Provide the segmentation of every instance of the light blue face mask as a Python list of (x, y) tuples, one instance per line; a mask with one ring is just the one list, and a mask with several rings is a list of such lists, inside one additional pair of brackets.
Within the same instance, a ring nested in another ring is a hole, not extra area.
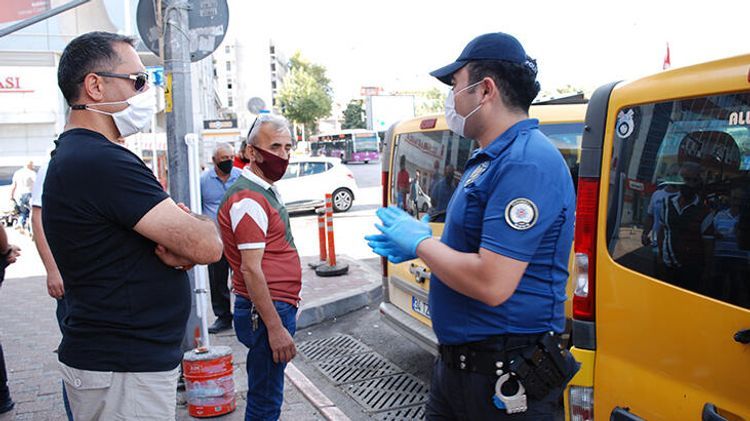
[(481, 80), (473, 84), (467, 86), (454, 94), (452, 89), (448, 92), (445, 104), (445, 115), (448, 128), (455, 133), (463, 137), (464, 135), (464, 128), (466, 120), (482, 107), (481, 103), (473, 110), (465, 116), (462, 116), (458, 114), (455, 108), (455, 96), (469, 89), (482, 83), (482, 80)]

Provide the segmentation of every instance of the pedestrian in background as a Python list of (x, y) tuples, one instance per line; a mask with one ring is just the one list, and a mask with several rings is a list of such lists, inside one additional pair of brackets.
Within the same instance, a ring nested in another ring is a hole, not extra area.
[(400, 169), (397, 175), (397, 200), (398, 206), (405, 210), (408, 210), (407, 203), (407, 197), (409, 193), (410, 187), (410, 179), (409, 174), (406, 168), (406, 159), (405, 155), (401, 155), (399, 162), (399, 167)]
[(420, 209), (419, 202), (420, 197), (424, 196), (424, 193), (421, 187), (421, 173), (419, 170), (415, 170), (415, 175), (411, 182), (409, 196), (409, 201), (411, 205), (411, 210), (414, 216), (418, 217)]
[(107, 420), (174, 419), (178, 370), (183, 353), (180, 347), (191, 307), (190, 284), (185, 270), (196, 264), (213, 263), (221, 258), (222, 245), (214, 222), (205, 217), (192, 215), (184, 205), (176, 204), (164, 191), (152, 172), (139, 157), (116, 143), (118, 137), (127, 137), (149, 126), (155, 111), (155, 97), (149, 89), (148, 74), (135, 49), (136, 39), (108, 32), (92, 32), (76, 37), (66, 46), (59, 60), (58, 85), (71, 110), (64, 132), (59, 136), (57, 149), (49, 164), (44, 185), (42, 222), (47, 240), (63, 280), (67, 312), (62, 324), (63, 337), (57, 355), (75, 420)]
[[(226, 143), (220, 143), (215, 146), (212, 156), (213, 168), (206, 169), (201, 176), (202, 214), (216, 222), (217, 213), (219, 205), (229, 187), (237, 180), (242, 171), (233, 166), (233, 154), (232, 147)], [(208, 266), (209, 279), (212, 308), (217, 319), (208, 329), (209, 333), (217, 333), (230, 329), (232, 325), (232, 315), (230, 307), (230, 293), (228, 285), (229, 273), (229, 265), (224, 255), (220, 260)]]
[(430, 192), (432, 208), (429, 214), (434, 215), (445, 211), (456, 187), (456, 183), (454, 179), (454, 168), (451, 164), (447, 164), (444, 169), (444, 173), (442, 178), (434, 184)]
[(26, 165), (15, 172), (12, 178), (11, 198), (14, 202), (20, 216), (18, 227), (24, 231), (27, 227), (26, 223), (30, 213), (30, 209), (29, 204), (32, 190), (36, 177), (33, 161), (29, 161)]
[[(0, 285), (1, 287), (5, 277), (5, 270), (8, 265), (16, 262), (18, 256), (20, 256), (20, 248), (14, 245), (8, 243), (7, 236), (4, 227), (0, 224)], [(7, 381), (8, 379), (2, 347), (0, 343), (0, 414), (6, 413), (10, 411), (14, 408), (15, 404), (11, 397)]]
[(218, 221), (221, 229), (225, 255), (233, 271), (233, 288), (235, 293), (234, 322), (237, 339), (248, 347), (247, 363), (248, 385), (245, 420), (278, 420), (283, 398), (285, 365), (297, 355), (293, 337), (296, 330), (296, 319), (301, 287), (301, 263), (291, 232), (288, 212), (278, 192), (273, 184), (283, 176), (287, 167), (292, 145), (288, 122), (282, 117), (263, 113), (256, 120), (248, 136), (245, 154), (250, 161), (239, 179), (228, 191), (219, 209)]
[(246, 139), (242, 139), (240, 146), (234, 157), (233, 164), (234, 168), (243, 169), (249, 162), (248, 158), (245, 155), (245, 150), (247, 146)]
[[(378, 209), (382, 234), (367, 237), (375, 252), (396, 263), (420, 257), (431, 269), (429, 304), (433, 328), (439, 343), (439, 356), (435, 363), (426, 414), (428, 420), (457, 419), (468, 420), (513, 419), (553, 420), (562, 390), (577, 369), (573, 358), (555, 359), (553, 353), (559, 353), (559, 340), (548, 332), (562, 333), (565, 325), (564, 307), (569, 255), (573, 239), (575, 196), (570, 172), (562, 156), (540, 130), (538, 120), (528, 118), (529, 106), (539, 91), (536, 65), (513, 36), (502, 33), (491, 33), (477, 37), (468, 44), (455, 62), (430, 74), (451, 87), (446, 100), (446, 123), (455, 134), (478, 141), (480, 147), (467, 161), (463, 177), (448, 206), (444, 229), (439, 241), (433, 238), (430, 226), (393, 207)], [(521, 383), (525, 388), (524, 403), (509, 398)], [(542, 382), (527, 381), (530, 372)], [(538, 361), (528, 362), (525, 355), (539, 357)], [(551, 371), (542, 373), (534, 363)]]

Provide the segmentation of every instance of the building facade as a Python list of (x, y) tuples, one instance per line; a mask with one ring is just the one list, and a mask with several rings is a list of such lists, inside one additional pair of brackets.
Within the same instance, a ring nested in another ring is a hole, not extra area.
[[(78, 35), (92, 31), (106, 31), (132, 35), (139, 38), (134, 18), (138, 2), (123, 0), (98, 0), (83, 5), (8, 35), (0, 39), (0, 185), (8, 184), (14, 171), (30, 160), (39, 165), (47, 161), (55, 139), (64, 129), (68, 107), (57, 87), (57, 66), (60, 55), (67, 44)], [(223, 117), (214, 66), (210, 57), (191, 65), (193, 116), (193, 132), (200, 133), (204, 121)], [(158, 164), (150, 160), (152, 156), (162, 157), (162, 172), (166, 175), (166, 119), (164, 111), (163, 89), (157, 87), (155, 91), (160, 105), (151, 129), (126, 139), (126, 144), (157, 170)], [(162, 60), (149, 51), (140, 43), (137, 49), (145, 66), (157, 68), (162, 65)], [(67, 1), (51, 0), (45, 8), (60, 6)], [(17, 22), (0, 22), (1, 29)]]
[(247, 40), (227, 37), (222, 44), (213, 54), (214, 67), (217, 79), (217, 91), (223, 114), (229, 117), (237, 119), (240, 130), (246, 133), (261, 108), (279, 113), (277, 98), (283, 79), (287, 73), (289, 65), (288, 59), (273, 41), (259, 36)]

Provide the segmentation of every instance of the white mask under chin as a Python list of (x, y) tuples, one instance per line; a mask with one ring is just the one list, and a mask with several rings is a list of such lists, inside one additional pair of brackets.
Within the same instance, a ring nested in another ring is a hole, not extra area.
[[(137, 94), (124, 101), (89, 104), (85, 105), (85, 109), (103, 114), (110, 115), (122, 137), (126, 137), (139, 132), (148, 127), (156, 110), (156, 98), (154, 92), (148, 90)], [(124, 102), (129, 106), (120, 111), (113, 113), (107, 112), (93, 108), (92, 106), (123, 104)]]
[(458, 114), (455, 108), (455, 95), (459, 94), (481, 83), (483, 81), (479, 81), (464, 88), (454, 94), (452, 88), (447, 95), (445, 105), (445, 112), (446, 122), (449, 129), (460, 136), (465, 137), (464, 130), (466, 120), (481, 108), (482, 104), (480, 103), (477, 107), (464, 117)]

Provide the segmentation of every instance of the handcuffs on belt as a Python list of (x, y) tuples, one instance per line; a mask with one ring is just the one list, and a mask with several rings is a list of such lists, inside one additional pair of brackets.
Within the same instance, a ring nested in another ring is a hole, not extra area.
[(502, 386), (512, 378), (511, 373), (503, 373), (502, 368), (503, 363), (497, 361), (499, 378), (495, 384), (495, 393), (492, 400), (494, 405), (499, 409), (505, 409), (507, 414), (512, 414), (524, 412), (527, 410), (527, 398), (524, 387), (518, 379), (512, 379), (518, 383), (518, 389), (515, 394), (509, 396), (502, 393)]
[[(495, 384), (495, 392), (492, 399), (494, 405), (499, 409), (505, 409), (507, 414), (523, 413), (528, 409), (527, 396), (535, 400), (542, 399), (554, 389), (565, 385), (579, 369), (580, 365), (567, 350), (562, 347), (559, 340), (552, 332), (545, 334), (534, 344), (510, 361), (507, 371), (503, 370), (503, 362), (499, 361), (495, 362), (497, 369), (496, 373), (499, 377)], [(517, 382), (518, 388), (514, 394), (508, 395), (503, 393), (503, 386), (510, 381)]]

